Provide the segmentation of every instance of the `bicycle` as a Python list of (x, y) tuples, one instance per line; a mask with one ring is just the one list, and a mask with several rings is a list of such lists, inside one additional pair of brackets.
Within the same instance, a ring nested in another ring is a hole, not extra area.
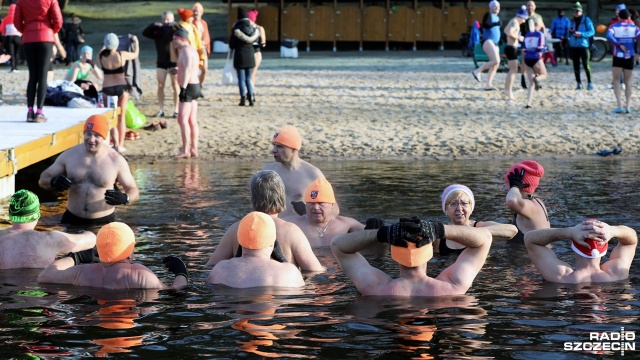
[(591, 55), (590, 61), (595, 62), (599, 62), (605, 58), (606, 54), (610, 52), (610, 48), (609, 43), (607, 39), (603, 37), (594, 37), (593, 42), (590, 47), (590, 57)]

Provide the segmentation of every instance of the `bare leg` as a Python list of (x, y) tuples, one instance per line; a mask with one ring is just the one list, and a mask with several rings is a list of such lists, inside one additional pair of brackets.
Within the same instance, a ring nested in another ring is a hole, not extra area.
[(545, 63), (541, 61), (538, 61), (534, 66), (533, 68), (536, 81), (539, 82), (543, 81), (547, 79), (547, 72)]
[(179, 102), (178, 119), (178, 123), (180, 127), (181, 132), (182, 144), (182, 151), (175, 158), (188, 158), (191, 156), (190, 149), (190, 141), (191, 137), (190, 130), (188, 123), (191, 110), (191, 102)]
[(199, 80), (200, 85), (203, 86), (208, 68), (208, 60), (205, 56), (203, 67), (200, 69)]
[(616, 107), (621, 109), (622, 106), (621, 101), (620, 81), (622, 73), (622, 68), (618, 67), (612, 67), (613, 83), (613, 88), (617, 106)]
[(483, 44), (483, 48), (491, 60), (486, 64), (490, 64), (487, 80), (485, 84), (485, 90), (493, 87), (492, 83), (494, 79), (498, 69), (500, 62), (499, 48), (493, 42), (489, 41), (485, 41), (485, 44), (489, 44), (488, 45), (486, 50)]
[(118, 97), (118, 106), (120, 109), (120, 113), (118, 117), (118, 122), (117, 126), (118, 130), (118, 143), (117, 150), (119, 151), (120, 148), (124, 147), (124, 143), (126, 130), (126, 124), (125, 119), (126, 111), (126, 107), (129, 97), (129, 91), (124, 91), (122, 95)]
[(198, 105), (196, 100), (191, 100), (191, 109), (190, 114), (188, 120), (188, 126), (190, 129), (191, 137), (190, 135), (191, 143), (190, 152), (192, 157), (198, 157), (198, 152), (199, 128), (197, 120)]
[(625, 69), (624, 71), (625, 91), (626, 108), (629, 109), (630, 107), (630, 102), (632, 94), (632, 84), (631, 80), (632, 78), (633, 72), (634, 71)]
[(156, 68), (157, 82), (157, 95), (159, 107), (159, 111), (162, 112), (164, 111), (164, 102), (165, 96), (164, 91), (167, 72), (167, 70), (165, 69), (160, 68)]
[(173, 93), (174, 114), (175, 113), (179, 112), (178, 111), (179, 89), (178, 81), (176, 75), (170, 73), (171, 84)]
[(262, 53), (260, 52), (258, 52), (254, 54), (256, 64), (254, 68), (251, 76), (251, 80), (252, 84), (256, 84), (255, 80), (257, 71), (259, 66), (260, 66), (262, 59)]
[[(529, 84), (533, 84), (532, 83), (534, 76), (534, 71), (532, 67), (526, 66), (526, 74)], [(525, 107), (530, 108), (532, 105), (532, 100), (534, 88), (533, 86), (528, 86), (528, 89), (527, 106)]]
[(511, 100), (515, 99), (512, 89), (515, 78), (518, 71), (518, 60), (508, 60), (509, 71), (506, 78), (505, 83), (505, 87), (503, 93)]

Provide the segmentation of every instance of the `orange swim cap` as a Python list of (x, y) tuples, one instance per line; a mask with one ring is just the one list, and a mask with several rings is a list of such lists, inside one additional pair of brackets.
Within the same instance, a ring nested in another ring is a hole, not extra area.
[(433, 256), (433, 248), (432, 244), (426, 244), (419, 248), (417, 248), (415, 243), (407, 241), (408, 246), (407, 248), (399, 246), (391, 245), (391, 255), (394, 260), (405, 267), (417, 267), (429, 261)]
[(272, 142), (281, 144), (296, 150), (299, 150), (301, 147), (301, 142), (302, 142), (300, 134), (294, 126), (287, 126), (278, 130), (274, 133)]
[(84, 132), (89, 131), (95, 132), (100, 135), (103, 139), (107, 139), (109, 132), (109, 121), (105, 116), (100, 114), (96, 114), (89, 117), (86, 121), (84, 127)]
[(193, 16), (193, 12), (191, 10), (182, 8), (179, 8), (178, 10), (178, 14), (181, 20), (186, 22), (189, 18)]
[(321, 177), (317, 179), (308, 186), (305, 192), (305, 202), (310, 203), (336, 203), (334, 192), (330, 183), (326, 179)]
[(237, 235), (239, 244), (246, 249), (257, 250), (269, 247), (274, 245), (276, 238), (276, 230), (275, 223), (271, 217), (264, 213), (254, 211), (245, 216), (241, 221), (238, 228)]
[(97, 234), (96, 244), (101, 262), (112, 263), (125, 259), (130, 256), (134, 248), (135, 242), (135, 236), (131, 228), (127, 225), (121, 222), (112, 222), (102, 227)]

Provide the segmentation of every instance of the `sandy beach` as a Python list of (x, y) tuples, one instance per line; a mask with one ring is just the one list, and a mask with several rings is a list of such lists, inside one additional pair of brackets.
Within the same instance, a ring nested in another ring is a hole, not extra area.
[[(473, 68), (472, 58), (462, 58), (457, 51), (435, 51), (401, 52), (301, 52), (298, 59), (280, 59), (277, 53), (268, 52), (258, 73), (256, 103), (254, 107), (239, 107), (238, 86), (222, 86), (220, 80), (225, 54), (212, 54), (203, 99), (199, 100), (200, 158), (209, 160), (258, 159), (268, 156), (271, 146), (270, 139), (275, 130), (288, 124), (295, 125), (303, 136), (302, 158), (311, 159), (433, 158), (437, 159), (486, 158), (506, 156), (529, 157), (563, 155), (591, 155), (602, 149), (621, 146), (624, 156), (638, 153), (640, 126), (636, 115), (640, 111), (639, 90), (636, 85), (631, 114), (614, 114), (615, 98), (610, 86), (612, 76), (610, 58), (592, 65), (594, 91), (576, 91), (572, 65), (549, 66), (549, 78), (535, 95), (532, 109), (525, 109), (527, 92), (516, 83), (515, 101), (508, 101), (500, 91), (483, 91), (483, 84), (476, 82), (470, 72)], [(156, 131), (138, 130), (142, 139), (125, 143), (127, 157), (135, 158), (170, 159), (178, 153), (181, 144), (179, 126), (174, 118), (166, 118), (169, 128)], [(151, 117), (157, 110), (155, 69), (152, 64), (143, 64), (142, 79), (143, 96), (135, 102), (149, 123), (163, 119)], [(24, 66), (19, 73), (2, 74), (5, 104), (24, 104), (28, 72)], [(506, 72), (498, 72), (494, 85), (503, 88)], [(67, 70), (61, 66), (55, 70), (56, 79), (62, 79)], [(165, 113), (171, 113), (170, 106), (165, 106)]]

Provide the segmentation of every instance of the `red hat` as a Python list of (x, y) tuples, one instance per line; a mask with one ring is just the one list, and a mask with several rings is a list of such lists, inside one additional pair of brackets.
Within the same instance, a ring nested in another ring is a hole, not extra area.
[(179, 8), (178, 10), (178, 14), (180, 18), (182, 21), (186, 21), (191, 17), (193, 16), (193, 12), (190, 10), (182, 8)]
[(259, 14), (257, 10), (252, 10), (247, 12), (247, 17), (253, 22), (255, 22), (257, 20), (258, 14)]
[(531, 160), (526, 160), (512, 166), (506, 173), (504, 177), (505, 182), (509, 185), (508, 175), (516, 169), (521, 170), (525, 169), (525, 172), (523, 180), (523, 184), (527, 184), (530, 185), (522, 190), (530, 193), (534, 193), (537, 188), (539, 184), (540, 179), (544, 174), (544, 168), (540, 164), (535, 161)]
[[(590, 246), (586, 246), (579, 244), (574, 240), (572, 242), (571, 248), (579, 255), (586, 258), (599, 258), (605, 255), (608, 249), (608, 242), (603, 243), (598, 239), (592, 238), (588, 238), (584, 241)], [(591, 221), (593, 222), (598, 220), (591, 218), (584, 221), (587, 222)]]

